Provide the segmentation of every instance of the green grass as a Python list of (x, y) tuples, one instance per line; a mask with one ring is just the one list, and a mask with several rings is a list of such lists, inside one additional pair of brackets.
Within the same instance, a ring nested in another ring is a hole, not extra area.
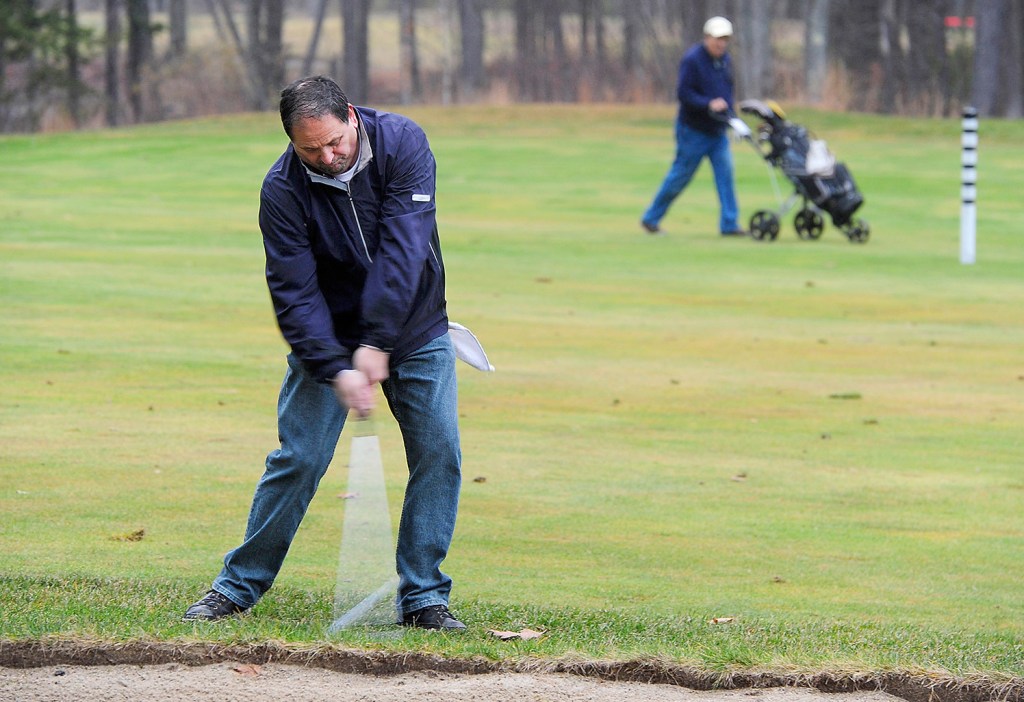
[[(654, 658), (720, 670), (926, 670), (958, 675), (1024, 675), (1024, 619), (1019, 576), (1024, 548), (1021, 418), (1024, 386), (1024, 256), (1019, 219), (1024, 122), (982, 122), (977, 265), (959, 265), (959, 123), (793, 111), (847, 162), (865, 195), (871, 242), (852, 246), (831, 225), (817, 243), (798, 240), (789, 221), (775, 244), (719, 240), (713, 185), (706, 165), (666, 218), (667, 237), (644, 237), (636, 221), (667, 167), (671, 148), (671, 107), (512, 106), (411, 110), (430, 135), (439, 164), (438, 206), (448, 272), (450, 314), (480, 336), (499, 372), (488, 376), (460, 368), (465, 483), (456, 539), (445, 568), (455, 579), (453, 606), (474, 628), (465, 638), (349, 632), (340, 641), (370, 648), (435, 651), (448, 656)], [(273, 114), (85, 133), (3, 138), (0, 153), (0, 638), (324, 643), (340, 542), (347, 441), (320, 488), (276, 585), (250, 617), (221, 626), (181, 625), (180, 610), (204, 589), (243, 530), (251, 492), (276, 437), (274, 407), (286, 349), (276, 330), (265, 286), (256, 214), (259, 179), (286, 143)], [(736, 145), (737, 181), (744, 213), (775, 204), (765, 164), (745, 145)], [(400, 439), (391, 419), (379, 423), (394, 520), (404, 484)], [(540, 642), (498, 643), (485, 630), (525, 627), (548, 631)]]

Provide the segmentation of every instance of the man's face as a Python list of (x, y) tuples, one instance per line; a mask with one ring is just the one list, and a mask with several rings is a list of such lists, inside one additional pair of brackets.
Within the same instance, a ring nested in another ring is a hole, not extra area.
[(728, 49), (729, 43), (731, 37), (727, 36), (715, 38), (706, 34), (704, 42), (706, 48), (708, 52), (713, 58), (718, 59), (723, 57)]
[(309, 118), (298, 121), (292, 128), (292, 144), (299, 158), (312, 169), (330, 177), (334, 177), (350, 169), (358, 157), (359, 149), (359, 138), (354, 108), (349, 106), (349, 122), (344, 122), (332, 115), (326, 115), (321, 118)]

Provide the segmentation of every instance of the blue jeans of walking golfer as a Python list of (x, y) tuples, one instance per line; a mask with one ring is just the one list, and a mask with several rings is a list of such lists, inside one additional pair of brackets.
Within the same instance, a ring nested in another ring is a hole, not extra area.
[(657, 226), (665, 215), (671, 204), (688, 185), (704, 157), (710, 160), (720, 204), (719, 232), (726, 233), (740, 229), (738, 222), (739, 211), (735, 193), (732, 157), (728, 138), (725, 133), (718, 135), (710, 135), (676, 121), (676, 153), (675, 158), (658, 192), (641, 219), (645, 224)]
[[(397, 540), (396, 566), (399, 577), (397, 610), (402, 614), (448, 602), (452, 580), (440, 570), (454, 532), (461, 479), (461, 453), (457, 417), (457, 392), (454, 349), (447, 334), (429, 342), (393, 368), (381, 387), (403, 436), (409, 472)], [(279, 449), (268, 454), (265, 471), (256, 488), (243, 543), (225, 556), (223, 569), (213, 583), (212, 588), (243, 607), (253, 606), (274, 582), (301, 521), (334, 454), (347, 414), (331, 387), (313, 380), (291, 355), (278, 402)]]

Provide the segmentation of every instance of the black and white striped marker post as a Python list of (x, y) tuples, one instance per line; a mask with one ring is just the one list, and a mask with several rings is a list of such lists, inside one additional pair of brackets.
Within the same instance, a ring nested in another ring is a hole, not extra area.
[(976, 251), (976, 177), (978, 138), (978, 124), (977, 111), (974, 107), (968, 106), (963, 109), (962, 134), (962, 178), (961, 195), (962, 201), (961, 214), (960, 259), (962, 264), (975, 264)]

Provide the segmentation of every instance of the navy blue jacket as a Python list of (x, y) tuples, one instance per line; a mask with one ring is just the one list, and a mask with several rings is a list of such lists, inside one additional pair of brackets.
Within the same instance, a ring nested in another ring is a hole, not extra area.
[(281, 333), (304, 368), (317, 380), (328, 383), (338, 372), (351, 368), (351, 354), (362, 344), (390, 352), (392, 365), (447, 331), (444, 271), (435, 218), (435, 162), (422, 128), (404, 116), (358, 107), (359, 129), (367, 135), (373, 159), (346, 184), (309, 172), (290, 145), (266, 175), (261, 191), (259, 221), (266, 253), (266, 277)]
[(702, 42), (690, 48), (684, 55), (680, 64), (677, 88), (677, 95), (680, 105), (678, 118), (680, 122), (705, 133), (719, 135), (725, 132), (727, 125), (726, 115), (712, 116), (708, 108), (710, 101), (720, 96), (728, 102), (730, 111), (734, 111), (733, 88), (734, 83), (731, 58), (727, 52), (721, 59), (714, 59), (708, 52)]

